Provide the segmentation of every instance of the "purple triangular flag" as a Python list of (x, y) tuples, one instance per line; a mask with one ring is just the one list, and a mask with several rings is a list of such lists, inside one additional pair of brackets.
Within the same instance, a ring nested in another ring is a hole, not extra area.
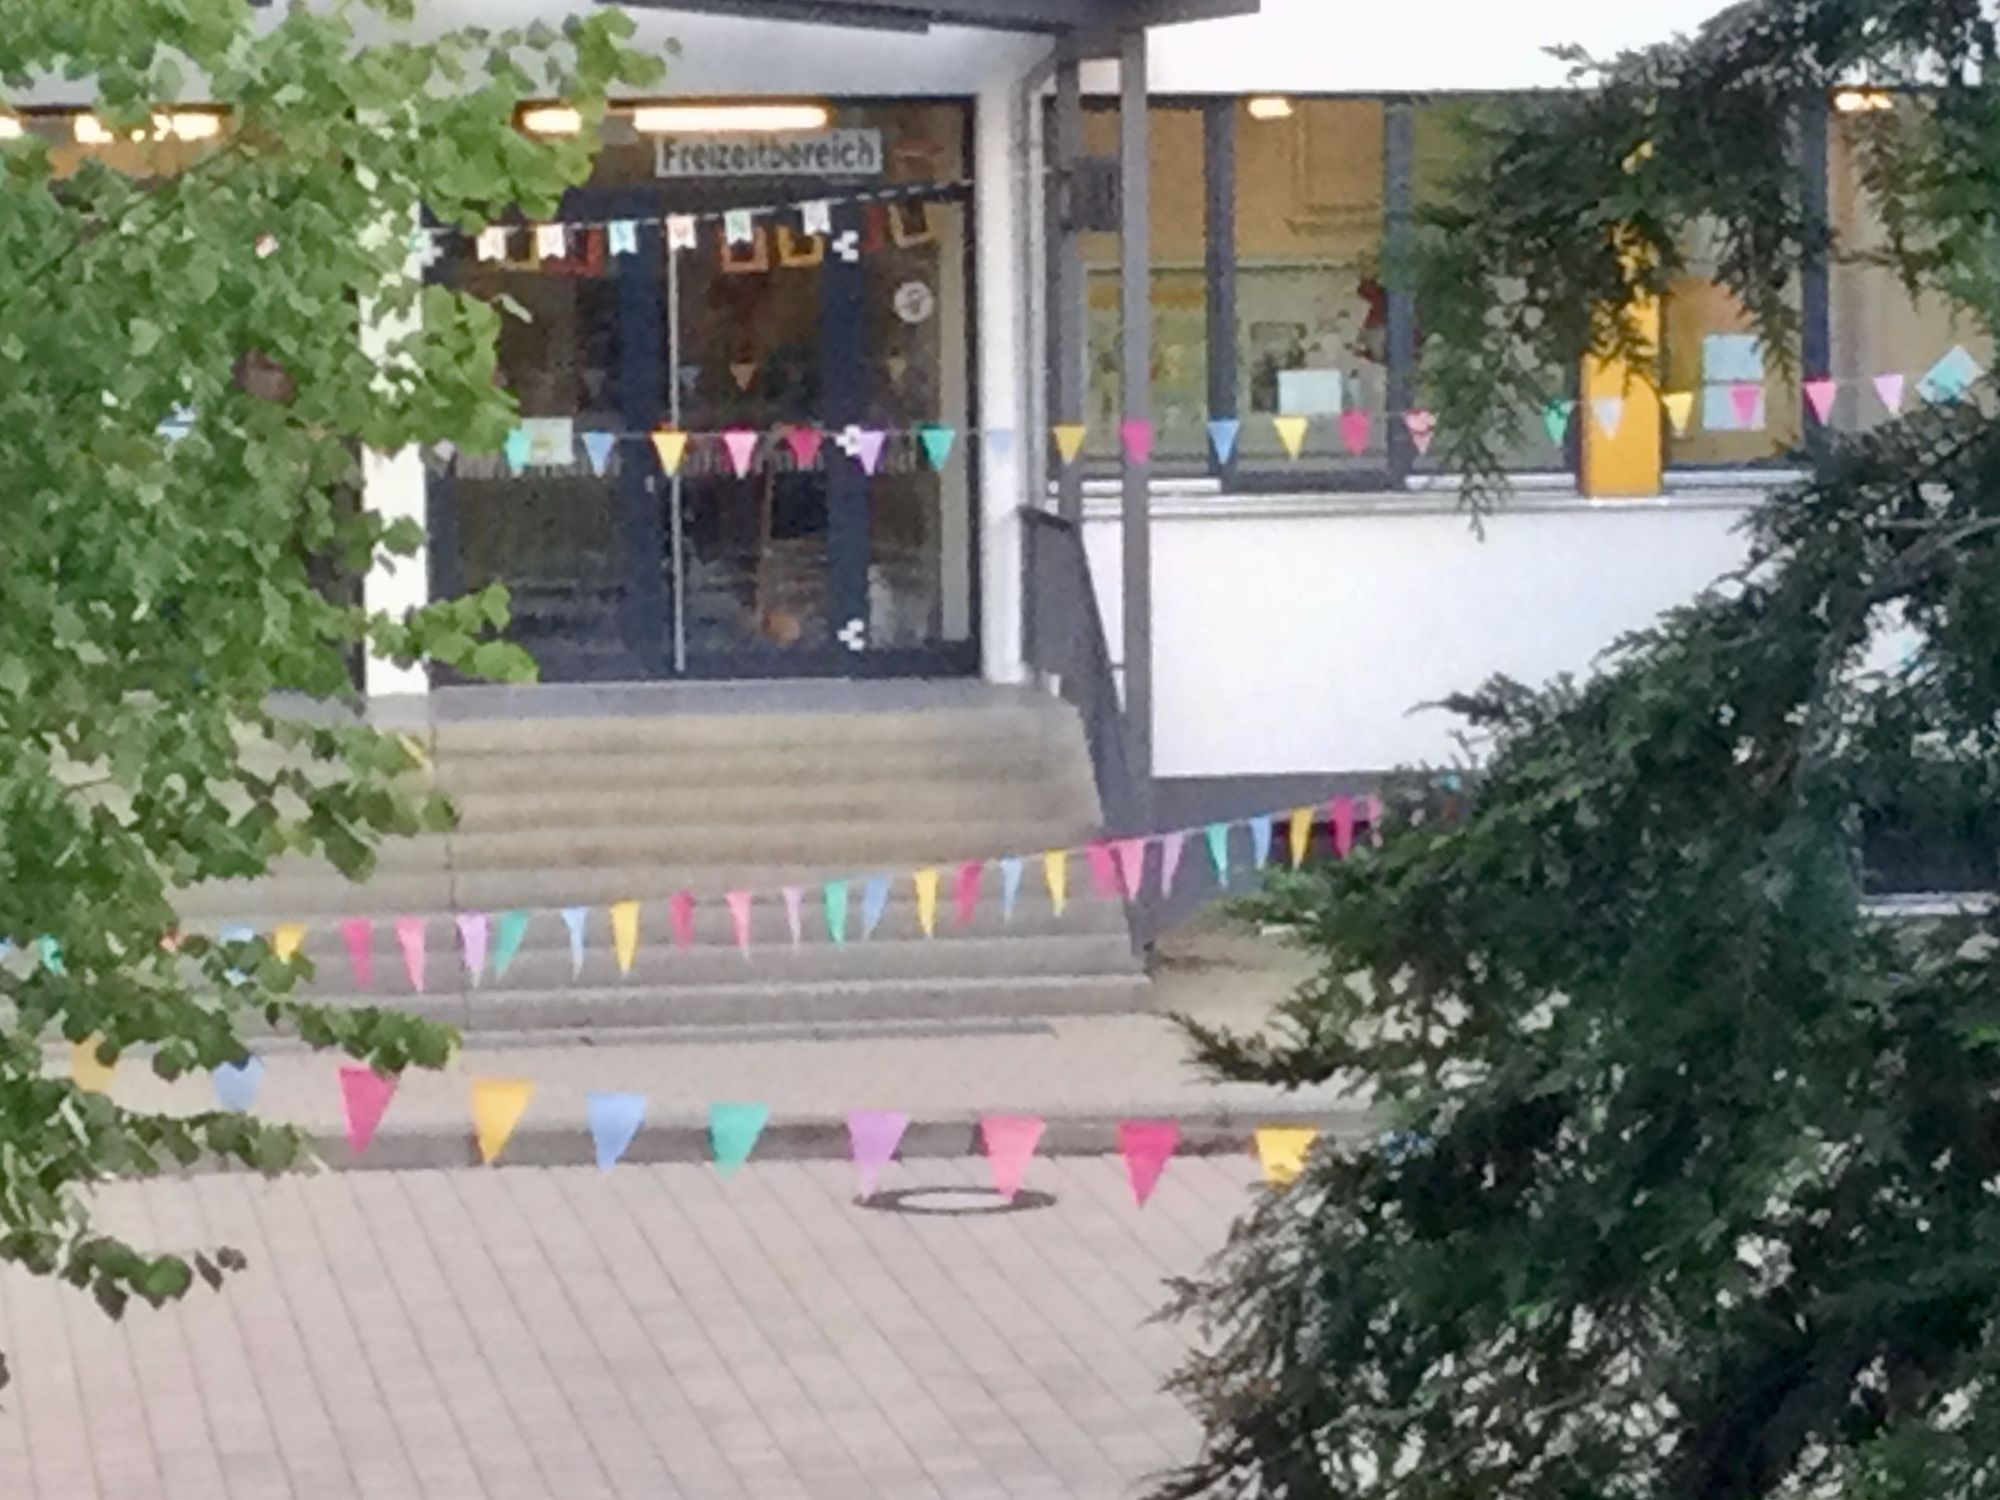
[(457, 915), (456, 922), (458, 928), (465, 967), (475, 988), (480, 984), (486, 964), (489, 942), (489, 919), (485, 913), (466, 913)]
[(910, 1122), (906, 1114), (890, 1111), (854, 1111), (848, 1120), (853, 1161), (860, 1181), (862, 1200), (872, 1197), (877, 1188), (882, 1170), (892, 1161)]

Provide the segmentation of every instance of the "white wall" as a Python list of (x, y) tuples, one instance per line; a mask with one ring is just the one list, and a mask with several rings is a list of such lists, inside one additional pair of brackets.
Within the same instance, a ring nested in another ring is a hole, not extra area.
[[(1562, 671), (1583, 672), (1604, 647), (1742, 563), (1741, 500), (1537, 504), (1523, 499), (1488, 523), (1483, 541), (1439, 497), (1391, 496), (1372, 512), (1358, 506), (1244, 499), (1178, 503), (1154, 523), (1156, 764), (1163, 777), (1376, 770), (1454, 758), (1451, 715), (1411, 710), (1501, 672), (1537, 684)], [(1121, 659), (1119, 525), (1108, 516), (1087, 521), (1086, 535), (1115, 660)]]

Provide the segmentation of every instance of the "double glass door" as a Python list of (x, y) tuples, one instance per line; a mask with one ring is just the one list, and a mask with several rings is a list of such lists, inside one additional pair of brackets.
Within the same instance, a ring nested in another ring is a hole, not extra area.
[[(967, 201), (950, 183), (866, 194), (829, 183), (770, 181), (599, 182), (564, 201), (569, 255), (539, 259), (530, 228), (515, 231), (507, 259), (480, 261), (469, 244), (447, 259), (448, 279), (503, 309), (499, 377), (519, 399), (522, 421), (509, 455), (459, 458), (451, 472), (432, 476), (433, 587), (454, 593), (501, 581), (513, 599), (511, 637), (537, 658), (545, 682), (640, 678), (968, 674), (976, 670), (973, 498), (977, 444), (969, 440)], [(697, 246), (669, 252), (661, 219), (695, 214)], [(733, 206), (772, 207), (755, 218), (752, 238), (730, 240), (722, 215)], [(687, 434), (685, 452), (670, 470), (652, 439), (661, 430)], [(609, 224), (638, 224), (634, 251), (609, 254)], [(807, 234), (801, 205), (826, 202), (831, 232)], [(926, 427), (953, 433), (942, 465), (920, 438)]]

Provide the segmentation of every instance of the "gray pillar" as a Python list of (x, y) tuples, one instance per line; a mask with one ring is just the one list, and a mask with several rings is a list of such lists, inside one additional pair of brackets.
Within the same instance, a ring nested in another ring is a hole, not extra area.
[[(1050, 409), (1055, 423), (1076, 425), (1085, 421), (1088, 309), (1075, 171), (1084, 150), (1084, 126), (1080, 79), (1080, 48), (1074, 33), (1066, 33), (1059, 42), (1050, 169), (1055, 190), (1048, 228), (1051, 258), (1049, 335), (1050, 345)], [(1081, 522), (1084, 477), (1081, 462), (1062, 466), (1058, 469), (1058, 509), (1066, 520)]]
[[(1152, 346), (1147, 33), (1142, 26), (1125, 31), (1120, 38), (1121, 272), (1121, 380), (1124, 421), (1150, 423)], [(1135, 815), (1142, 827), (1133, 831), (1150, 831), (1153, 746), (1152, 595), (1150, 528), (1150, 462), (1137, 461), (1121, 438), (1123, 547), (1123, 666), (1130, 769), (1135, 786)]]

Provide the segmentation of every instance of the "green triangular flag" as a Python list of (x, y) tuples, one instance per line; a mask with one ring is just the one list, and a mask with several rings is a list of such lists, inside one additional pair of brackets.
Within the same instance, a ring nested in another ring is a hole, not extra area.
[(504, 913), (499, 917), (494, 939), (492, 958), (493, 971), (496, 979), (503, 977), (520, 948), (530, 920), (528, 911), (516, 910)]
[(919, 436), (928, 460), (934, 470), (943, 471), (951, 454), (955, 440), (955, 431), (951, 426), (927, 425), (919, 428)]
[(1573, 400), (1564, 399), (1549, 402), (1543, 411), (1545, 426), (1551, 441), (1559, 446), (1565, 443), (1576, 404)]
[(1208, 849), (1217, 874), (1218, 880), (1226, 884), (1229, 879), (1229, 825), (1225, 823), (1212, 823), (1206, 827), (1205, 832)]
[(725, 1176), (731, 1175), (747, 1161), (769, 1119), (769, 1106), (757, 1103), (717, 1103), (710, 1107), (709, 1126), (712, 1149), (718, 1171)]
[(829, 881), (824, 888), (824, 902), (826, 922), (830, 938), (836, 946), (845, 946), (847, 938), (848, 896), (847, 882), (842, 881)]

